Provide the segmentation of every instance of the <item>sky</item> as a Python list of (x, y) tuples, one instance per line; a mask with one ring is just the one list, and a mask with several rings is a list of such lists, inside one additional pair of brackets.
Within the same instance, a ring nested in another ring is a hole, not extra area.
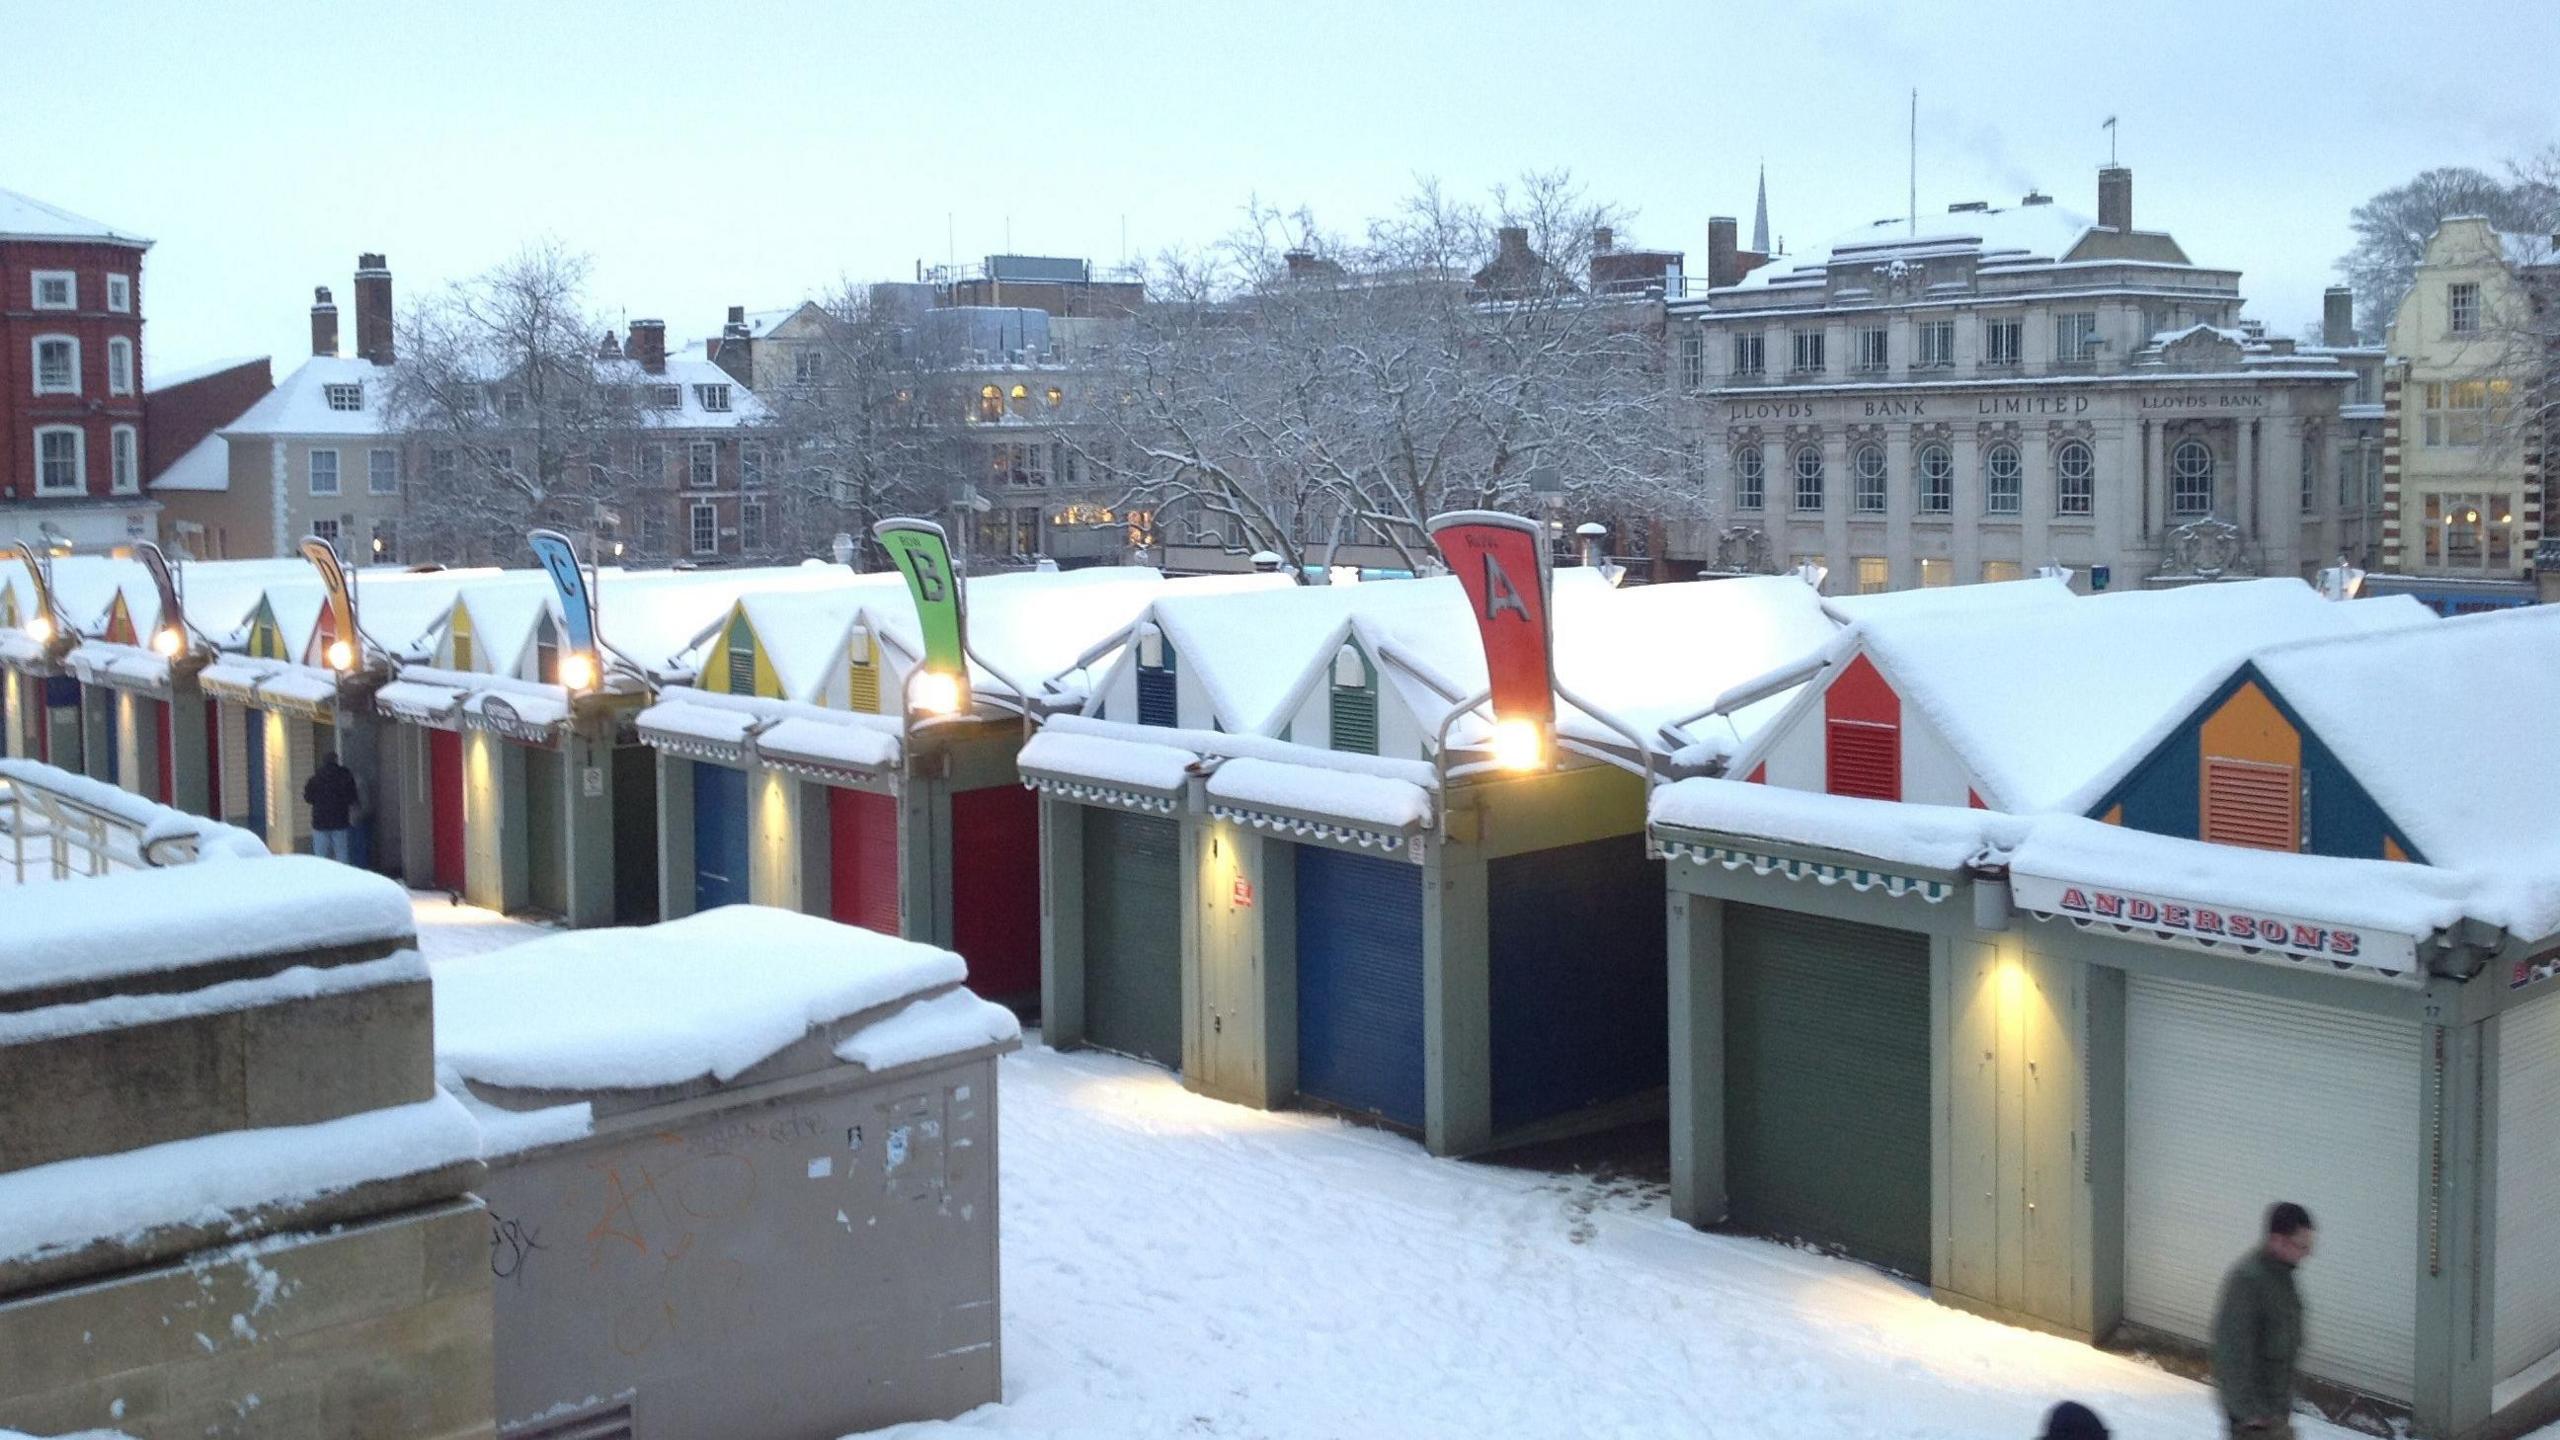
[(992, 6), (440, 0), (401, 6), (223, 0), (0, 0), (0, 46), (14, 52), (0, 97), (0, 185), (156, 239), (145, 268), (146, 369), (167, 372), (221, 356), (272, 354), (282, 372), (307, 352), (311, 286), (334, 286), (352, 343), (351, 275), (359, 251), (387, 253), (402, 303), (482, 271), (545, 236), (592, 256), (591, 298), (605, 316), (664, 318), (673, 340), (715, 332), (729, 304), (775, 309), (858, 280), (912, 278), (917, 265), (1010, 252), (1088, 256), (1103, 267), (1227, 234), (1251, 202), (1311, 207), (1324, 226), (1353, 230), (1429, 177), (1471, 196), (1530, 171), (1570, 170), (1591, 196), (1632, 214), (1621, 238), (1703, 256), (1709, 216), (1749, 217), (1756, 169), (1766, 163), (1773, 230), (1797, 253), (1906, 206), (1910, 92), (1918, 88), (1918, 204), (2011, 203), (2033, 186), (2090, 213), (2113, 114), (2140, 228), (2167, 228), (2199, 263), (2240, 269), (2249, 313), (2290, 335), (2315, 322), (2357, 202), (2436, 164), (2499, 165), (2560, 139), (2560, 110), (2534, 66), (2560, 47), (2560, 3), (2482, 0), (2453, 12), (2399, 0), (2159, 0), (2140, 6), (2033, 3), (1655, 3), (1113, 3)]

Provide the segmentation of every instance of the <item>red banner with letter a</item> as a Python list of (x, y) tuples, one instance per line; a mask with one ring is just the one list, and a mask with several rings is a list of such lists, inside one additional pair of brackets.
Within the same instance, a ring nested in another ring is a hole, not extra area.
[(1434, 516), (1427, 528), (1443, 560), (1464, 587), (1479, 628), (1486, 659), (1491, 700), (1497, 721), (1527, 720), (1549, 732), (1555, 720), (1550, 612), (1551, 584), (1544, 531), (1535, 520), (1499, 512), (1463, 511)]

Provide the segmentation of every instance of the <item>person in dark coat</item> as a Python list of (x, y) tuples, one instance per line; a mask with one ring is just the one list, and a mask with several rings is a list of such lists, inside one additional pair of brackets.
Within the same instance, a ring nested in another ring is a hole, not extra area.
[(2212, 1334), (2211, 1369), (2230, 1435), (2262, 1440), (2290, 1440), (2296, 1369), (2304, 1337), (2304, 1310), (2295, 1282), (2295, 1270), (2312, 1252), (2316, 1235), (2306, 1208), (2288, 1200), (2269, 1207), (2262, 1245), (2236, 1263), (2226, 1275), (2217, 1304)]
[(354, 816), (359, 797), (356, 779), (332, 751), (323, 754), (303, 790), (303, 798), (311, 812), (314, 855), (352, 865)]
[(2038, 1440), (2109, 1440), (2111, 1432), (2093, 1411), (2078, 1402), (2066, 1400), (2055, 1405), (2048, 1414)]

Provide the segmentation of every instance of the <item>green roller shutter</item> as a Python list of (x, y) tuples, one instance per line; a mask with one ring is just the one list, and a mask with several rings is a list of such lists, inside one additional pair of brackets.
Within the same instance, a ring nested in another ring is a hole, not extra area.
[(523, 747), (529, 907), (551, 915), (567, 914), (567, 882), (565, 756), (557, 750)]
[(1748, 1230), (1808, 1241), (1913, 1277), (1926, 1277), (1930, 1263), (1929, 952), (1925, 935), (1749, 906), (1731, 905), (1726, 929), (1727, 1163), (1731, 1223)]
[(1182, 1003), (1180, 977), (1179, 833), (1174, 819), (1094, 806), (1087, 809), (1083, 867), (1085, 917), (1086, 1035), (1092, 1045), (1179, 1068), (1182, 1057)]

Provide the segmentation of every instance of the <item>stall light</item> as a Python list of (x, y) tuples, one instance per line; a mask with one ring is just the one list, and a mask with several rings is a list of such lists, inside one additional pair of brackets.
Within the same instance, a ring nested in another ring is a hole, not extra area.
[(593, 658), (584, 651), (571, 651), (561, 656), (557, 669), (559, 683), (570, 692), (584, 692), (593, 688), (597, 681), (597, 667)]
[(351, 670), (354, 665), (355, 652), (350, 642), (342, 639), (330, 643), (325, 653), (328, 664), (332, 668), (341, 671)]
[(184, 648), (184, 638), (176, 626), (166, 626), (159, 629), (153, 636), (152, 649), (163, 657), (176, 658)]
[(931, 715), (949, 715), (957, 712), (960, 705), (960, 689), (957, 677), (945, 672), (927, 669), (917, 677), (912, 691), (914, 707), (920, 712)]
[(55, 624), (49, 615), (38, 614), (31, 617), (27, 622), (25, 628), (28, 634), (40, 644), (50, 644), (56, 633)]
[(1546, 744), (1542, 728), (1533, 721), (1523, 719), (1499, 720), (1493, 728), (1490, 748), (1497, 763), (1506, 770), (1529, 771), (1545, 768)]

